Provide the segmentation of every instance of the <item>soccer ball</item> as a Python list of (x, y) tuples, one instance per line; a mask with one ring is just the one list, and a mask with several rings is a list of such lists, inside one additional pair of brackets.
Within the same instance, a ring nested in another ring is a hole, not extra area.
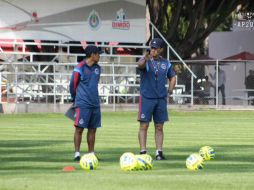
[(148, 169), (152, 169), (153, 165), (153, 161), (152, 157), (148, 154), (143, 154), (143, 156), (147, 163), (147, 167)]
[(190, 155), (186, 160), (186, 167), (190, 170), (199, 170), (203, 169), (203, 159), (198, 153), (194, 153)]
[(215, 152), (213, 148), (209, 146), (205, 146), (201, 148), (199, 152), (200, 156), (203, 157), (204, 160), (210, 160), (215, 158)]
[(136, 169), (139, 170), (147, 170), (152, 169), (153, 165), (152, 166), (153, 162), (152, 157), (150, 155), (146, 154), (143, 154), (139, 155), (135, 155), (137, 160), (137, 165)]
[(136, 170), (138, 162), (137, 163), (137, 159), (133, 153), (127, 152), (123, 154), (122, 155), (120, 158), (120, 168), (124, 171), (129, 171)]
[(85, 154), (81, 157), (80, 161), (80, 165), (82, 169), (87, 170), (93, 170), (97, 168), (98, 166), (98, 160), (96, 156), (94, 154), (88, 153), (89, 154)]

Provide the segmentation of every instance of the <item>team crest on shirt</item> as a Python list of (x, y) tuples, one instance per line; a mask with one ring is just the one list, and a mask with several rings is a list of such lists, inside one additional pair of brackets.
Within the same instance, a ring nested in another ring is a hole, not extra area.
[(79, 121), (79, 125), (80, 123), (82, 125), (84, 122), (83, 118), (82, 120), (81, 118)]
[(164, 71), (166, 68), (166, 64), (161, 64), (161, 67)]
[(94, 72), (96, 72), (94, 73), (98, 75), (99, 73), (99, 69), (97, 67)]
[(141, 118), (144, 119), (145, 118), (145, 114), (141, 114)]

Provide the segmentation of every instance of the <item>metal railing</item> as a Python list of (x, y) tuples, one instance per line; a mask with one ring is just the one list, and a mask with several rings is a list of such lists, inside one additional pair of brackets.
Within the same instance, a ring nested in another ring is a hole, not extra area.
[[(70, 97), (68, 87), (71, 74), (79, 59), (84, 57), (84, 53), (72, 53), (72, 47), (84, 48), (82, 44), (58, 43), (44, 43), (22, 42), (8, 42), (0, 40), (0, 59), (3, 62), (0, 62), (1, 71), (0, 76), (0, 102), (31, 102), (46, 103), (63, 104), (70, 101)], [(139, 94), (139, 85), (140, 75), (136, 68), (136, 62), (149, 47), (145, 45), (108, 45), (104, 43), (96, 45), (107, 53), (101, 55), (100, 64), (102, 68), (101, 81), (100, 79), (99, 90), (102, 104), (113, 104), (113, 110), (116, 104), (121, 103), (137, 103)], [(177, 84), (172, 97), (172, 103), (185, 103), (184, 99), (189, 99), (188, 103), (193, 104), (193, 78), (195, 75), (170, 45), (166, 40), (167, 50), (171, 49), (179, 58), (181, 62), (191, 75), (192, 90), (187, 93), (184, 84)], [(35, 52), (28, 46), (38, 46), (39, 50), (44, 46), (50, 46), (55, 48), (56, 52)], [(135, 49), (137, 53), (126, 54), (122, 54), (117, 51), (119, 48), (124, 49)], [(1, 46), (8, 45), (8, 47), (12, 47), (12, 51), (4, 51)], [(47, 61), (38, 61), (37, 56), (48, 57)], [(153, 30), (157, 32), (161, 35), (151, 22)]]

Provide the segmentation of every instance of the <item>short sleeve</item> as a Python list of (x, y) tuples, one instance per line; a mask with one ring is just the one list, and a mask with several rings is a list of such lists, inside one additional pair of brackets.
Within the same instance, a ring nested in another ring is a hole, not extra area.
[(170, 78), (174, 77), (176, 74), (173, 68), (172, 67), (171, 63), (169, 61), (167, 68), (167, 77)]
[(74, 70), (74, 72), (78, 72), (81, 76), (82, 74), (81, 68), (75, 67)]

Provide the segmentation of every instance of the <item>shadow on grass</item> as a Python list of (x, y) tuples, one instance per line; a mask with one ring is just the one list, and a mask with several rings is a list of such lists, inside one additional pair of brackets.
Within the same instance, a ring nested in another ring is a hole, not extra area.
[[(211, 172), (218, 173), (237, 173), (254, 172), (254, 162), (253, 156), (244, 156), (248, 149), (249, 153), (253, 145), (223, 145), (219, 146), (212, 146), (216, 151), (216, 156), (215, 160), (209, 161), (204, 162), (204, 170)], [(154, 160), (154, 164), (155, 170), (161, 170), (170, 169), (177, 170), (186, 169), (185, 165), (186, 159), (190, 154), (198, 151), (197, 147), (184, 147), (182, 148), (171, 148), (173, 149), (168, 148), (164, 149), (165, 155), (168, 160), (162, 161), (158, 161)], [(100, 152), (102, 156), (104, 162), (112, 163), (118, 161), (122, 153), (126, 152), (130, 152), (131, 148), (118, 148), (116, 149), (106, 149)], [(239, 150), (238, 155), (226, 154), (231, 152)], [(150, 155), (153, 157), (154, 159), (154, 155)]]
[[(73, 142), (60, 140), (47, 140), (43, 141), (29, 140), (12, 140), (10, 141), (0, 141), (1, 154), (0, 157), (1, 161), (0, 170), (5, 171), (17, 171), (36, 172), (40, 173), (43, 171), (59, 171), (63, 165), (76, 165), (77, 163), (73, 162), (73, 149), (69, 150), (70, 149), (61, 145), (68, 144)], [(205, 162), (204, 169), (206, 171), (217, 173), (224, 173), (222, 172), (231, 173), (254, 172), (254, 162), (252, 149), (253, 145), (224, 145), (216, 146), (210, 145), (216, 150), (216, 156), (215, 160)], [(165, 148), (164, 150), (167, 160), (163, 161), (154, 161), (154, 170), (158, 171), (163, 170), (172, 170), (172, 172), (180, 171), (185, 172), (185, 162), (187, 157), (192, 153), (198, 151), (197, 147), (187, 146), (188, 147), (174, 148)], [(119, 163), (120, 156), (126, 152), (138, 153), (138, 148), (119, 147), (114, 148), (106, 148), (102, 150), (99, 149), (98, 156), (102, 162), (108, 165)], [(251, 154), (252, 156), (246, 156), (246, 153)], [(229, 154), (232, 152), (237, 152), (237, 154)], [(153, 154), (150, 155), (154, 158)], [(60, 150), (57, 149), (61, 147)]]
[(46, 140), (41, 141), (43, 140), (38, 141), (34, 140), (8, 140), (10, 141), (4, 140), (6, 141), (0, 141), (0, 145), (1, 153), (0, 157), (1, 161), (0, 169), (9, 165), (11, 167), (12, 163), (15, 162), (67, 162), (71, 160), (67, 158), (70, 156), (70, 151), (60, 149), (62, 150), (57, 150), (58, 146), (62, 146), (60, 145), (71, 143), (68, 141)]
[(49, 140), (38, 140), (40, 141), (34, 140), (1, 140), (0, 143), (0, 148), (9, 148), (7, 149), (16, 148), (27, 148), (34, 147), (47, 146), (57, 144), (66, 143), (70, 141)]

